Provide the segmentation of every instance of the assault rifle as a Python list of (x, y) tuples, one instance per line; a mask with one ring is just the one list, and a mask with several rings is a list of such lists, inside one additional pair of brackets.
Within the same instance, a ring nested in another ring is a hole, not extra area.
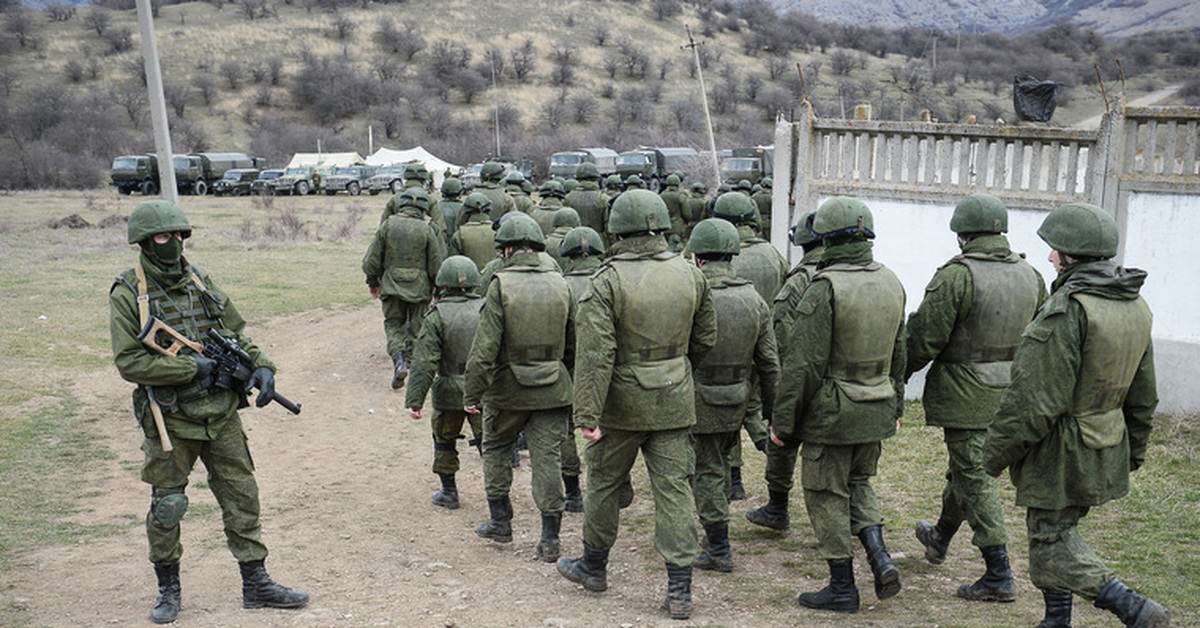
[[(241, 393), (251, 378), (253, 359), (246, 351), (239, 346), (236, 340), (223, 336), (214, 329), (208, 329), (207, 334), (209, 342), (202, 344), (189, 339), (155, 317), (151, 317), (137, 337), (141, 342), (161, 354), (174, 357), (183, 349), (187, 349), (216, 361), (217, 366), (213, 374), (213, 387), (231, 390)], [(299, 414), (302, 406), (293, 402), (276, 392), (272, 392), (267, 403), (271, 401), (278, 403), (293, 414)], [(172, 337), (172, 344), (165, 348), (158, 344), (157, 337), (160, 332)]]

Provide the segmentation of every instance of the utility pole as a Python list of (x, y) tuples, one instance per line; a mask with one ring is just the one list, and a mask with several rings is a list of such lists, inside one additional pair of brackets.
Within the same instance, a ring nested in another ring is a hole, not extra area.
[(705, 86), (698, 51), (698, 47), (703, 44), (695, 41), (692, 36), (690, 31), (690, 27), (686, 27), (688, 36), (688, 44), (680, 48), (691, 48), (693, 52), (701, 91), (703, 108), (705, 115), (710, 148), (714, 170), (713, 171), (716, 182), (713, 186), (714, 190), (720, 183), (720, 170), (711, 117), (708, 106)]
[(495, 48), (489, 49), (489, 59), (491, 67), (491, 78), (493, 94), (493, 114), (495, 138), (495, 158), (499, 158), (501, 155), (500, 132), (498, 110), (498, 95), (496, 85), (496, 78), (494, 58), (495, 54)]
[(148, 93), (158, 166), (160, 193), (163, 199), (177, 204), (179, 199), (173, 163), (173, 155), (159, 61), (150, 0), (136, 0), (136, 6), (142, 45)]

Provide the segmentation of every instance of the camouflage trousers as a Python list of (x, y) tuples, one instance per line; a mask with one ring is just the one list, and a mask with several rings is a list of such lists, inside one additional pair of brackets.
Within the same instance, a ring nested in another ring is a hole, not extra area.
[(739, 431), (704, 434), (693, 434), (693, 443), (695, 450), (695, 460), (694, 495), (696, 510), (700, 523), (705, 527), (729, 523), (729, 509), (728, 492), (730, 481), (730, 469), (733, 452), (740, 441), (740, 429)]
[(1035, 586), (1044, 591), (1056, 593), (1073, 593), (1088, 600), (1094, 600), (1103, 586), (1115, 577), (1115, 573), (1107, 567), (1088, 545), (1078, 531), (1078, 523), (1090, 510), (1086, 507), (1071, 507), (1061, 510), (1043, 510), (1029, 507), (1026, 518), (1029, 542), (1030, 579)]
[(979, 548), (1008, 544), (1008, 538), (1000, 496), (999, 483), (984, 471), (982, 465), (982, 447), (987, 431), (945, 428), (944, 436), (949, 456), (949, 464), (942, 499), (941, 518), (957, 525), (966, 520), (973, 532), (972, 543)]
[(196, 440), (172, 438), (173, 452), (164, 452), (157, 437), (144, 439), (141, 448), (145, 455), (141, 473), (142, 480), (152, 486), (151, 508), (146, 517), (146, 529), (149, 542), (149, 560), (154, 563), (177, 562), (183, 554), (179, 524), (164, 528), (155, 517), (155, 510), (162, 499), (169, 495), (183, 493), (197, 458), (202, 461), (207, 471), (207, 482), (221, 509), (228, 548), (239, 562), (266, 559), (268, 551), (261, 538), (259, 493), (254, 474), (254, 467), (240, 417), (234, 411), (214, 440)]
[(431, 417), (431, 422), (434, 451), (432, 471), (437, 474), (456, 474), (460, 467), (457, 443), (462, 435), (464, 422), (469, 424), (474, 442), (480, 442), (482, 438), (482, 428), (480, 414), (469, 414), (460, 409), (452, 410), (441, 410), (434, 408)]
[(531, 486), (534, 500), (539, 510), (545, 513), (561, 513), (564, 509), (564, 488), (562, 479), (561, 452), (562, 441), (568, 436), (566, 432), (570, 406), (541, 410), (497, 410), (485, 406), (482, 419), (483, 433), (483, 464), (485, 491), (488, 498), (506, 497), (511, 489), (513, 474), (511, 464), (512, 450), (521, 432), (524, 431), (529, 449), (532, 473)]
[(806, 507), (818, 544), (818, 555), (825, 560), (842, 560), (854, 557), (852, 538), (863, 529), (883, 523), (874, 491), (868, 480), (876, 474), (881, 448), (880, 442), (852, 445), (820, 445), (805, 442), (801, 447), (801, 479)]
[(698, 549), (692, 481), (695, 469), (695, 455), (689, 428), (655, 431), (629, 431), (604, 428), (601, 440), (586, 443), (584, 455), (588, 468), (583, 531), (583, 540), (592, 547), (604, 550), (612, 548), (618, 536), (619, 520), (618, 493), (640, 450), (646, 463), (655, 505), (654, 547), (669, 566), (691, 566)]
[[(752, 392), (742, 424), (752, 443), (756, 445), (769, 441), (766, 422), (763, 420), (761, 399), (759, 389), (757, 385), (757, 375), (751, 379)], [(739, 437), (731, 462), (731, 467), (743, 467), (742, 442)]]
[(429, 307), (430, 300), (415, 302), (406, 301), (394, 296), (383, 296), (381, 300), (388, 355), (391, 356), (398, 352), (403, 351), (406, 356), (411, 356), (414, 344), (422, 325), (424, 316)]
[(563, 475), (577, 477), (581, 475), (582, 471), (582, 466), (577, 443), (575, 436), (575, 428), (572, 418), (568, 416), (567, 432), (561, 446), (561, 463)]
[(766, 462), (764, 474), (768, 490), (773, 492), (786, 493), (790, 492), (794, 485), (794, 476), (797, 458), (799, 450), (799, 445), (785, 444), (782, 448), (769, 440), (766, 446)]

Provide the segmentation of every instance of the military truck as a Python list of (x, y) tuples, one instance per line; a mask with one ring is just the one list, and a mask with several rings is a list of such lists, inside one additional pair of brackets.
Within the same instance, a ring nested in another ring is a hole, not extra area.
[(205, 195), (213, 185), (224, 176), (225, 172), (231, 169), (248, 169), (261, 170), (267, 166), (264, 158), (252, 158), (242, 153), (192, 153), (173, 157), (177, 188), (183, 194)]
[(368, 186), (368, 181), (376, 172), (376, 167), (367, 165), (337, 166), (327, 175), (323, 179), (323, 189), (327, 195), (333, 195), (340, 191), (344, 191), (351, 196), (358, 196), (364, 187)]
[(401, 163), (397, 163), (382, 167), (372, 176), (367, 181), (366, 188), (371, 195), (377, 195), (384, 191), (394, 194), (399, 193), (403, 187), (403, 177), (405, 169), (405, 164)]
[(607, 148), (583, 148), (553, 153), (549, 159), (549, 176), (556, 177), (573, 178), (580, 163), (588, 162), (594, 163), (602, 177), (616, 173), (617, 152)]
[(616, 173), (624, 179), (636, 173), (646, 182), (648, 188), (657, 193), (662, 187), (667, 176), (673, 172), (694, 170), (700, 154), (692, 148), (659, 148), (642, 146), (619, 154), (616, 161)]
[(111, 185), (115, 186), (120, 195), (128, 195), (136, 190), (145, 195), (156, 195), (159, 191), (160, 186), (156, 155), (152, 154), (124, 155), (115, 158), (110, 169)]
[(282, 175), (269, 182), (269, 186), (274, 194), (285, 194), (303, 196), (318, 191), (320, 178), (313, 166), (293, 166), (285, 169)]
[(757, 183), (763, 176), (772, 176), (774, 146), (769, 146), (733, 148), (728, 156), (722, 158), (720, 165), (722, 181), (733, 184), (737, 183), (743, 179), (749, 180), (752, 184)]

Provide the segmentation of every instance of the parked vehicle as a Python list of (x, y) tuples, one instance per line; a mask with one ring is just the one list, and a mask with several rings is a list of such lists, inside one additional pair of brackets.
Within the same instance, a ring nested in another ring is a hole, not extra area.
[(286, 169), (282, 175), (269, 182), (270, 188), (277, 194), (286, 194), (303, 196), (315, 192), (319, 187), (320, 177), (312, 166), (294, 166)]
[(734, 184), (743, 179), (749, 180), (752, 184), (758, 182), (763, 176), (772, 176), (774, 146), (760, 146), (749, 148), (733, 148), (729, 156), (721, 159), (721, 179), (726, 182)]
[(267, 195), (274, 194), (274, 188), (271, 187), (271, 182), (278, 178), (284, 173), (284, 169), (269, 169), (260, 171), (257, 177), (252, 183), (249, 191), (254, 194)]
[(328, 175), (323, 178), (323, 189), (327, 195), (333, 195), (340, 191), (344, 191), (351, 196), (356, 196), (360, 194), (363, 187), (367, 185), (368, 180), (376, 173), (376, 167), (367, 165), (336, 166)]
[(579, 165), (585, 162), (594, 163), (602, 177), (616, 173), (617, 152), (607, 148), (583, 148), (553, 153), (549, 159), (549, 174), (552, 178), (557, 176), (567, 178), (573, 177)]
[(243, 153), (193, 153), (184, 155), (174, 155), (173, 160), (177, 188), (181, 193), (202, 196), (230, 169), (249, 169), (260, 170), (266, 166), (266, 159), (249, 157)]
[(377, 195), (384, 191), (394, 194), (399, 193), (403, 187), (403, 177), (405, 169), (405, 164), (399, 163), (382, 167), (372, 176), (367, 180), (366, 188), (371, 195)]
[(234, 196), (242, 196), (250, 193), (252, 184), (256, 181), (260, 172), (258, 169), (238, 168), (227, 170), (222, 178), (213, 183), (213, 194), (217, 196), (228, 194)]
[(159, 178), (156, 155), (150, 154), (141, 155), (126, 155), (115, 157), (110, 170), (111, 185), (115, 186), (119, 194), (128, 195), (136, 190), (145, 195), (156, 195), (159, 190)]
[(660, 190), (666, 177), (673, 172), (678, 171), (686, 172), (695, 168), (700, 153), (690, 148), (666, 148), (641, 147), (618, 154), (616, 162), (616, 173), (624, 179), (633, 174), (639, 175), (646, 183), (648, 188), (656, 193)]

